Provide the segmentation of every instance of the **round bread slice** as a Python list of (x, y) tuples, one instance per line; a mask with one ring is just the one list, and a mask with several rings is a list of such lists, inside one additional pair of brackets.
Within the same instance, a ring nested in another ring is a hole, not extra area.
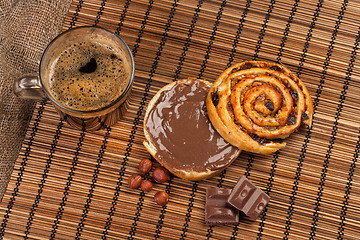
[(212, 84), (204, 80), (190, 78), (177, 81), (169, 84), (160, 89), (148, 104), (144, 120), (144, 134), (146, 139), (143, 143), (148, 152), (164, 167), (177, 176), (184, 179), (196, 181), (208, 178), (220, 172), (235, 160), (241, 151), (224, 140), (218, 132), (213, 127), (208, 117), (206, 107), (206, 96)]

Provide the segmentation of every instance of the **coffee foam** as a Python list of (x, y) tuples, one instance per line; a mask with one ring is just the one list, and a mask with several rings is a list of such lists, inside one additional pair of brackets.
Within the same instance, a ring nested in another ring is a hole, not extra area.
[(49, 91), (53, 98), (62, 105), (73, 110), (86, 111), (97, 110), (107, 106), (120, 97), (128, 85), (130, 80), (130, 67), (121, 49), (115, 49), (109, 44), (92, 40), (94, 41), (83, 41), (71, 44), (56, 56), (53, 57), (53, 61), (49, 73)]

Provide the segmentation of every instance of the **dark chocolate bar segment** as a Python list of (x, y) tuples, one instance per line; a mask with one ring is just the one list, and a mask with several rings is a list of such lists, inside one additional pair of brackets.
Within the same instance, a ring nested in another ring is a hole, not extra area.
[(239, 222), (239, 211), (230, 205), (227, 201), (231, 192), (231, 189), (209, 188), (206, 191), (205, 219), (205, 222), (210, 225), (220, 225), (235, 224)]
[(270, 197), (252, 183), (243, 175), (238, 181), (231, 193), (228, 199), (228, 203), (229, 203), (234, 207), (245, 213), (248, 217), (254, 220), (259, 216), (269, 201)]

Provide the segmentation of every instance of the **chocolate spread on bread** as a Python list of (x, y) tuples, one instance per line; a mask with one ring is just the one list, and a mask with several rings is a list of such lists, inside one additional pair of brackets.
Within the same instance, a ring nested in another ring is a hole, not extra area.
[(208, 170), (215, 170), (226, 167), (232, 159), (237, 156), (239, 150), (226, 142), (212, 126), (207, 114), (205, 99), (210, 87), (203, 82), (198, 80), (194, 80), (186, 83), (179, 81), (170, 90), (162, 92), (155, 106), (149, 113), (145, 126), (150, 135), (151, 139), (157, 150), (156, 157), (162, 161), (167, 163), (166, 165), (172, 168), (199, 172)]

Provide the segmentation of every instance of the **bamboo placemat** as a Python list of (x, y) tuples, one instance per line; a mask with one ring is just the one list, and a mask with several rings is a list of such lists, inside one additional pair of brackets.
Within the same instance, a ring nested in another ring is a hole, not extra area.
[[(0, 236), (6, 239), (158, 239), (341, 239), (360, 239), (360, 176), (356, 167), (360, 148), (360, 66), (356, 58), (359, 46), (359, 1), (288, 1), (282, 0), (200, 1), (144, 1), (140, 0), (116, 1), (79, 0), (73, 2), (64, 24), (64, 30), (74, 26), (96, 24), (120, 34), (129, 45), (134, 55), (136, 64), (135, 84), (130, 99), (129, 111), (120, 122), (113, 127), (90, 133), (73, 130), (59, 116), (49, 102), (39, 102), (34, 113), (10, 182), (0, 207), (1, 221)], [(302, 128), (288, 139), (288, 146), (274, 155), (262, 155), (243, 152), (229, 168), (218, 176), (205, 181), (191, 182), (175, 178), (169, 183), (159, 184), (149, 193), (128, 189), (127, 177), (136, 172), (139, 161), (150, 156), (142, 146), (143, 136), (142, 122), (147, 101), (165, 84), (181, 78), (200, 77), (213, 81), (228, 66), (239, 61), (251, 59), (278, 61), (287, 66), (305, 82), (313, 99), (315, 110), (313, 126), (309, 129)], [(243, 218), (237, 226), (210, 227), (204, 224), (205, 188), (215, 186), (232, 188), (242, 174), (271, 196), (271, 201), (256, 222)], [(152, 196), (158, 190), (166, 190), (170, 196), (169, 204), (161, 208), (154, 203)]]

